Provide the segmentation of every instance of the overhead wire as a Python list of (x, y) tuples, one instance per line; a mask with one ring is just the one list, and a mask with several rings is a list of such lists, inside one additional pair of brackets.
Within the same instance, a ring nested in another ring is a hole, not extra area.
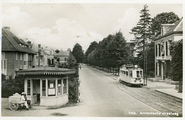
[[(80, 5), (78, 5), (78, 3), (75, 4), (74, 2), (73, 4), (80, 11), (80, 13), (82, 13), (84, 17), (85, 16), (85, 18), (89, 21), (89, 23), (91, 23), (92, 25), (95, 29), (98, 30), (98, 28), (96, 27), (96, 25), (86, 13)], [(77, 5), (76, 5), (77, 4)]]

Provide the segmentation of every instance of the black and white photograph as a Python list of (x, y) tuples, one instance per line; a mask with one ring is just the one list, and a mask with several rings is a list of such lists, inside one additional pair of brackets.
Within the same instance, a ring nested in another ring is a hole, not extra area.
[(1, 3), (1, 66), (1, 118), (5, 118), (12, 117), (16, 118), (21, 117), (49, 117), (48, 119), (56, 118), (60, 119), (67, 118), (108, 118), (114, 118), (123, 119), (130, 118), (134, 119), (139, 118), (170, 119), (183, 119), (183, 18), (183, 0), (170, 1), (150, 0), (152, 1), (138, 0), (127, 1), (125, 0), (102, 0), (98, 1), (72, 0), (19, 0), (15, 1), (11, 0), (3, 0)]

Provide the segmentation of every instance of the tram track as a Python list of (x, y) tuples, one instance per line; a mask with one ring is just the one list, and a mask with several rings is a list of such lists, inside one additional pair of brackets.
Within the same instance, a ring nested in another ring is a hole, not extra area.
[[(118, 88), (122, 90), (124, 92), (128, 94), (138, 100), (152, 107), (161, 112), (164, 112), (179, 113), (181, 117), (182, 113), (182, 104), (181, 100), (180, 100), (176, 98), (175, 97), (172, 101), (170, 98), (174, 98), (172, 96), (168, 97), (166, 97), (167, 95), (162, 96), (162, 92), (161, 94), (157, 94), (159, 93), (155, 91), (150, 91), (150, 92), (145, 90), (142, 88), (135, 88), (129, 87), (122, 83), (117, 82), (119, 83), (117, 83)], [(175, 99), (175, 103), (174, 101)], [(161, 96), (158, 96), (159, 95)], [(179, 104), (176, 104), (177, 103)]]

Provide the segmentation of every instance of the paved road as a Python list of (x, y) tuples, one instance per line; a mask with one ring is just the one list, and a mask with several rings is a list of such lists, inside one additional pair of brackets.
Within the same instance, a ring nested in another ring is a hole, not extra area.
[(57, 116), (78, 117), (146, 117), (164, 117), (160, 115), (158, 115), (158, 111), (151, 107), (139, 101), (127, 94), (123, 91), (119, 89), (117, 85), (117, 81), (109, 76), (108, 74), (85, 65), (83, 65), (79, 72), (81, 82), (80, 87), (81, 97), (80, 95), (81, 102), (74, 106), (56, 109), (46, 110), (41, 110), (35, 109), (28, 111), (24, 110), (20, 111), (11, 111), (7, 109), (2, 109), (2, 112), (1, 112), (3, 116)]

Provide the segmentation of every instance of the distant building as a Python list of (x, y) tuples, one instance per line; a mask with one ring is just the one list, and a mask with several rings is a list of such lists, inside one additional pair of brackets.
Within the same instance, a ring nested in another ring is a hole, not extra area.
[(10, 31), (10, 27), (5, 27), (3, 28), (2, 29), (2, 44), (1, 61), (1, 73), (9, 76), (10, 75), (15, 75), (15, 70), (18, 70), (32, 68), (33, 66), (34, 60), (33, 60), (35, 53), (35, 52), (30, 49), (29, 48), (29, 44), (27, 44), (24, 40), (20, 39), (16, 36)]
[(170, 77), (171, 69), (171, 57), (170, 48), (171, 42), (176, 41), (183, 39), (183, 17), (180, 21), (176, 22), (173, 24), (162, 24), (161, 35), (154, 40), (155, 42), (155, 78), (157, 79), (164, 80), (166, 79), (167, 81)]
[(42, 46), (41, 48), (41, 44), (33, 44), (31, 49), (36, 52), (36, 54), (34, 58), (35, 64), (34, 62), (35, 67), (41, 67), (52, 66), (50, 67), (54, 66), (54, 50), (48, 47), (43, 48)]
[(67, 64), (68, 59), (70, 54), (70, 51), (65, 51), (61, 50), (58, 54), (55, 55), (59, 63), (59, 67), (60, 65), (61, 67)]

